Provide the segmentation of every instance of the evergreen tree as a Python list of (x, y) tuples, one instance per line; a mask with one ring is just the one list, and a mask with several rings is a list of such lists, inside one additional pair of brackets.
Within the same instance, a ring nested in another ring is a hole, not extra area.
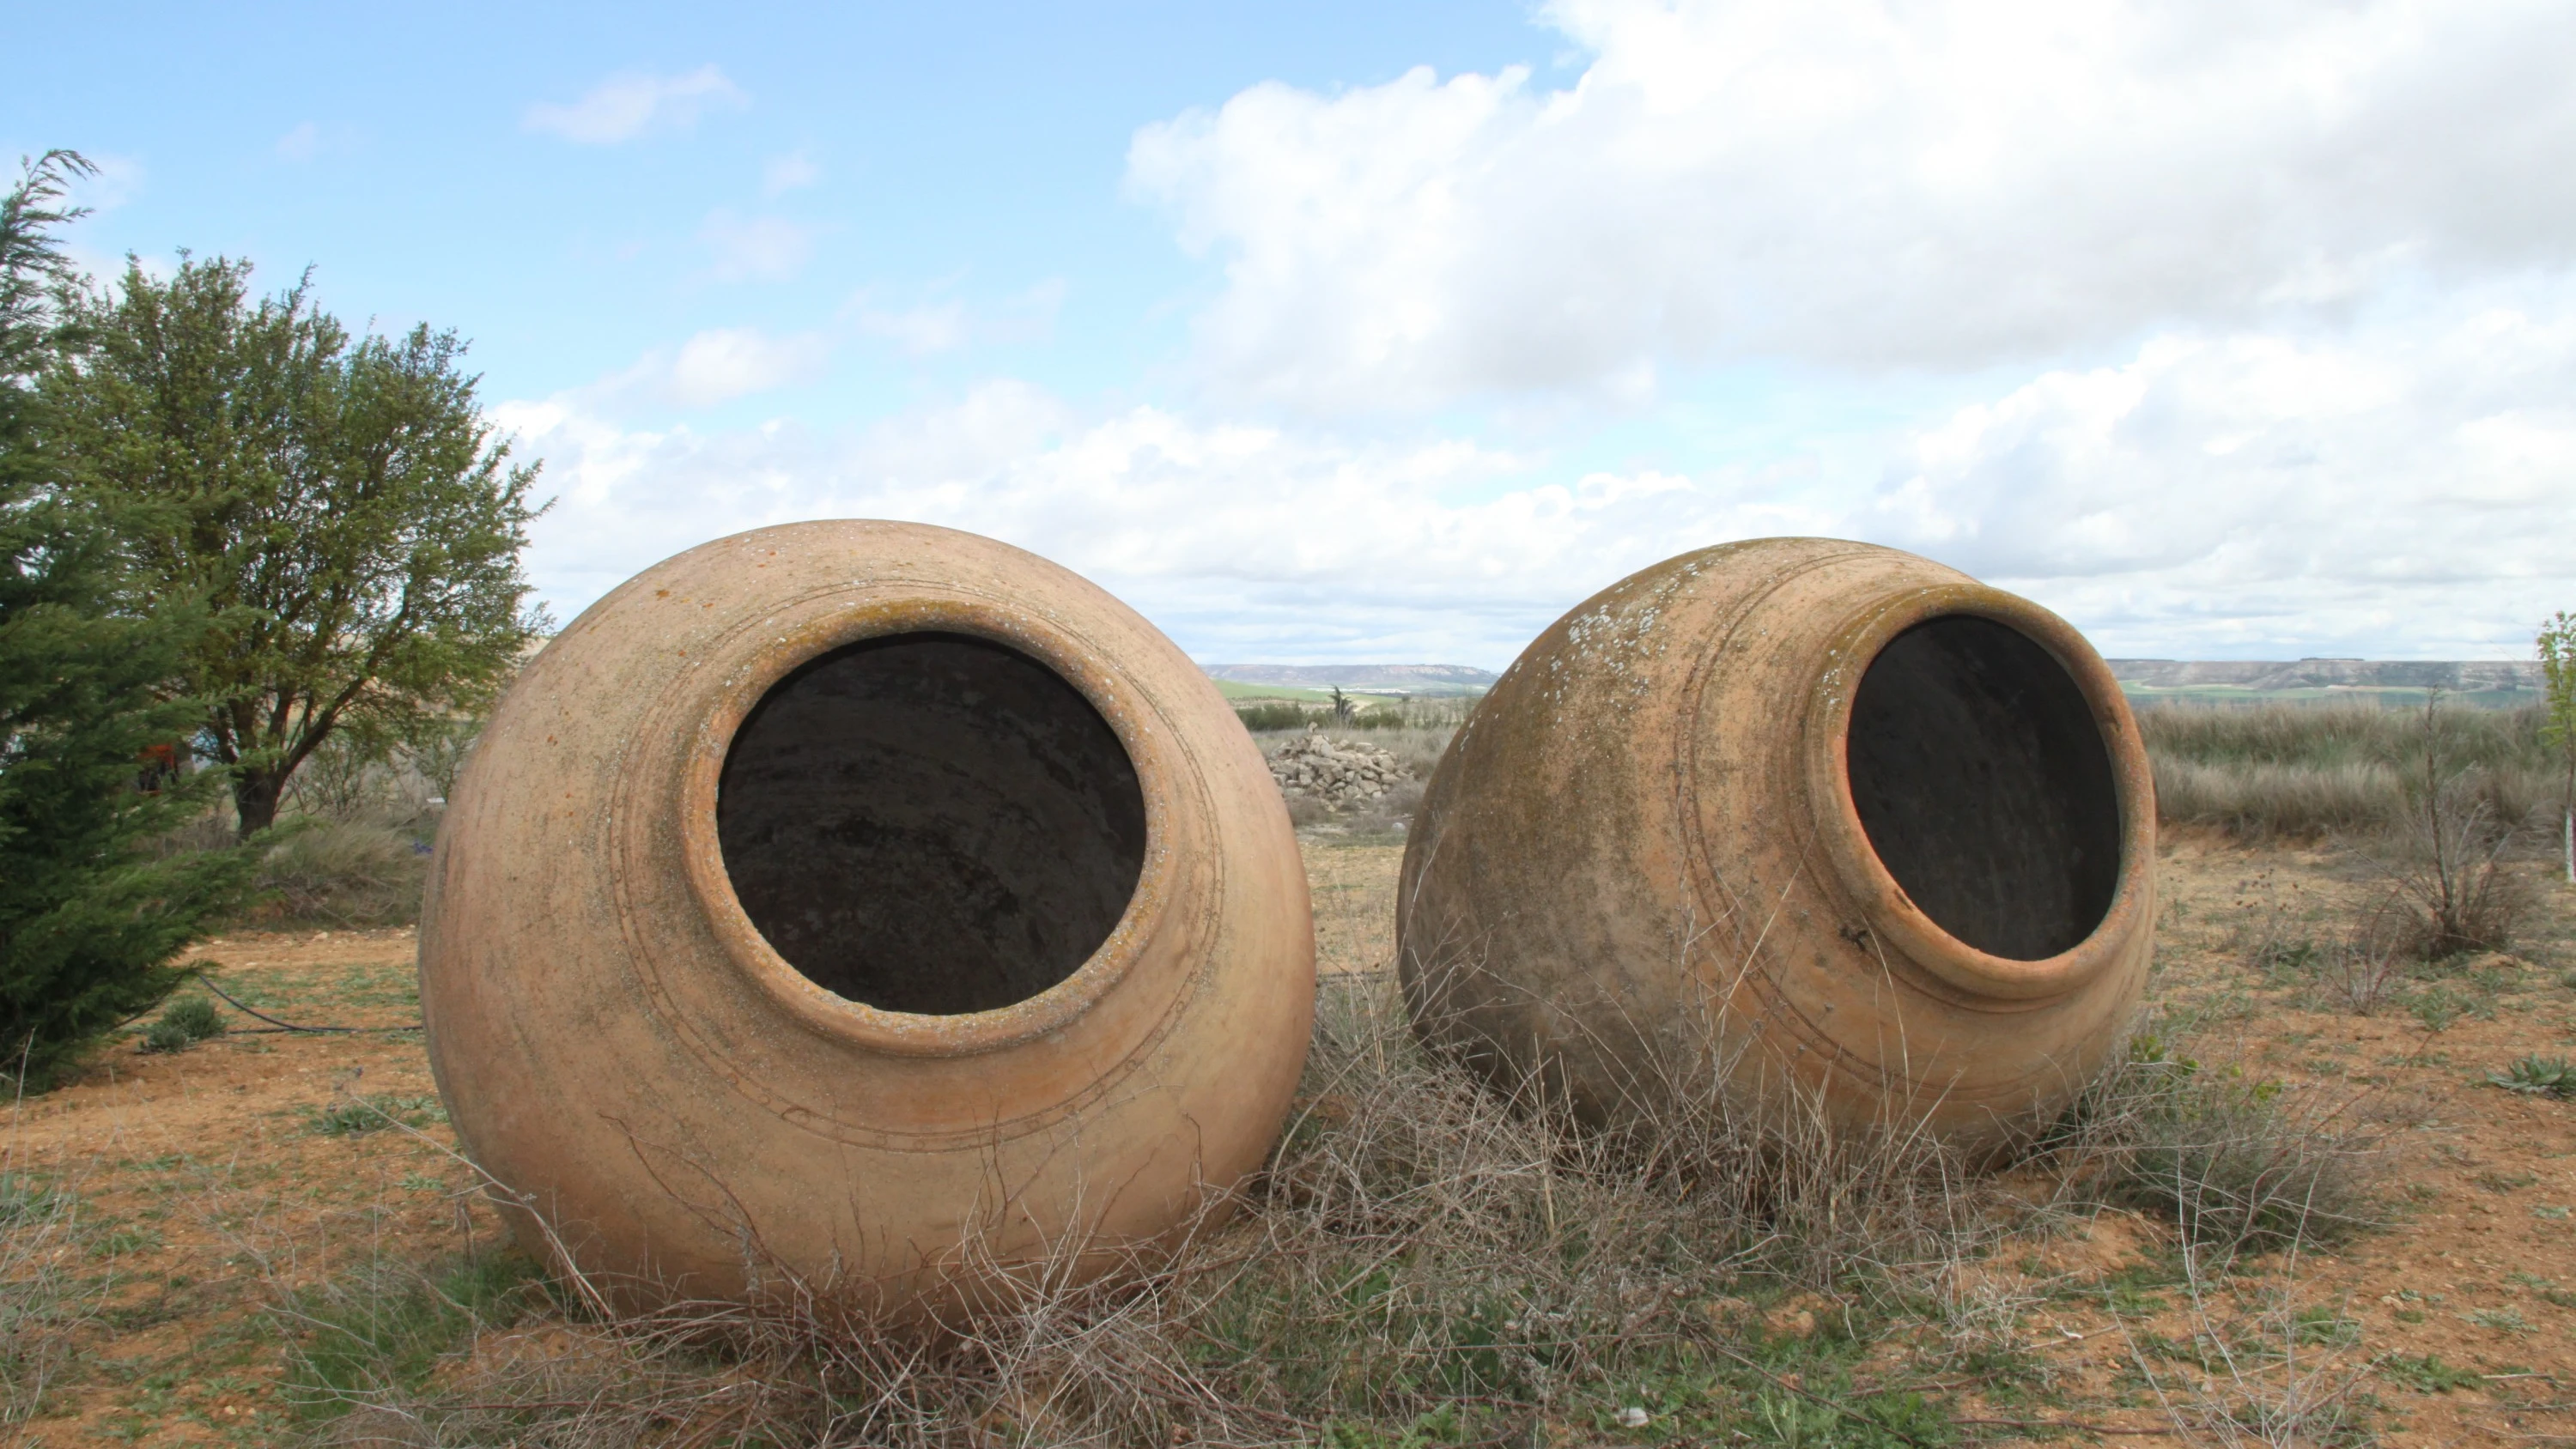
[(32, 164), (0, 201), (0, 1075), (40, 1090), (104, 1031), (158, 1003), (185, 975), (168, 964), (209, 920), (241, 900), (254, 862), (242, 851), (154, 854), (148, 842), (203, 807), (204, 791), (162, 770), (148, 793), (137, 786), (153, 750), (176, 765), (203, 707), (167, 696), (187, 649), (205, 632), (205, 615), (182, 600), (147, 617), (130, 609), (111, 509), (68, 491), (41, 439), (44, 399), (30, 383), (63, 339), (55, 300), (68, 280), (54, 230), (82, 213), (61, 204), (65, 184), (90, 170), (76, 153), (53, 151)]

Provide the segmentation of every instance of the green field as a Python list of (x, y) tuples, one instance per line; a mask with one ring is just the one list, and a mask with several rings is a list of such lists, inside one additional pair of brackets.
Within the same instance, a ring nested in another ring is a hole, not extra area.
[(1326, 691), (1285, 686), (1248, 684), (1227, 680), (1215, 680), (1221, 695), (1231, 701), (1257, 701), (1330, 702), (1332, 696)]

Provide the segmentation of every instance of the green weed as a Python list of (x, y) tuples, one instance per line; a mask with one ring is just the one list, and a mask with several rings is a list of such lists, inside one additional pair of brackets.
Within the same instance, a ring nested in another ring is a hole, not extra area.
[(360, 1135), (399, 1125), (417, 1128), (445, 1121), (444, 1109), (434, 1096), (356, 1096), (308, 1108), (311, 1130), (325, 1136)]
[(215, 1004), (209, 997), (191, 995), (172, 1001), (143, 1033), (142, 1049), (147, 1052), (177, 1052), (224, 1032), (225, 1024)]
[(483, 1330), (510, 1326), (542, 1301), (537, 1267), (516, 1254), (487, 1254), (423, 1277), (384, 1271), (307, 1290), (274, 1311), (279, 1327), (293, 1342), (284, 1386), (287, 1399), (308, 1417), (327, 1417), (388, 1391), (420, 1389), (439, 1360)]
[(2530, 1055), (2516, 1060), (2501, 1071), (2488, 1073), (2485, 1080), (2489, 1084), (2512, 1092), (2563, 1099), (2576, 1098), (2576, 1065), (2563, 1058), (2546, 1058)]

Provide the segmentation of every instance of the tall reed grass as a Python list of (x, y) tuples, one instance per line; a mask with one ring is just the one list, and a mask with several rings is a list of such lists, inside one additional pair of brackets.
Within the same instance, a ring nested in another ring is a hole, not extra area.
[(2494, 828), (2511, 832), (2531, 826), (2556, 806), (2560, 792), (2538, 706), (2493, 710), (2436, 705), (2429, 724), (2424, 708), (2388, 708), (2369, 703), (2230, 705), (2160, 702), (2137, 710), (2140, 729), (2154, 764), (2160, 816), (2169, 823), (2215, 826), (2243, 839), (2379, 836), (2403, 829), (2431, 729), (2438, 773), (2465, 786)]

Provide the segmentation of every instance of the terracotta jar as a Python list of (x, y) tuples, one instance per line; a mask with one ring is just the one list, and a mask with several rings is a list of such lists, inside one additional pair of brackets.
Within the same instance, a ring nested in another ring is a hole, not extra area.
[(517, 1227), (634, 1303), (812, 1293), (866, 1312), (921, 1316), (1002, 1292), (1033, 1264), (1065, 1283), (1109, 1270), (1178, 1230), (1265, 1160), (1303, 1065), (1315, 988), (1307, 887), (1285, 809), (1253, 744), (1210, 680), (1143, 618), (1069, 571), (992, 540), (923, 525), (841, 520), (761, 529), (700, 546), (642, 573), (583, 613), (535, 658), (499, 706), (463, 774), (440, 834), (419, 944), (430, 1057), (453, 1123), (473, 1159), (524, 1204)]
[(1846, 541), (1771, 538), (1689, 553), (1626, 578), (1563, 616), (1519, 657), (1459, 732), (1433, 777), (1410, 836), (1399, 891), (1399, 965), (1420, 1034), (1514, 1091), (1544, 1086), (1594, 1122), (1634, 1118), (1674, 1092), (1724, 1088), (1755, 1104), (1820, 1101), (1845, 1126), (1920, 1124), (1972, 1149), (2003, 1145), (2058, 1113), (2114, 1049), (2144, 989), (2153, 920), (2153, 779), (2135, 723), (2115, 681), (2085, 640), (2050, 612), (1915, 555)]

